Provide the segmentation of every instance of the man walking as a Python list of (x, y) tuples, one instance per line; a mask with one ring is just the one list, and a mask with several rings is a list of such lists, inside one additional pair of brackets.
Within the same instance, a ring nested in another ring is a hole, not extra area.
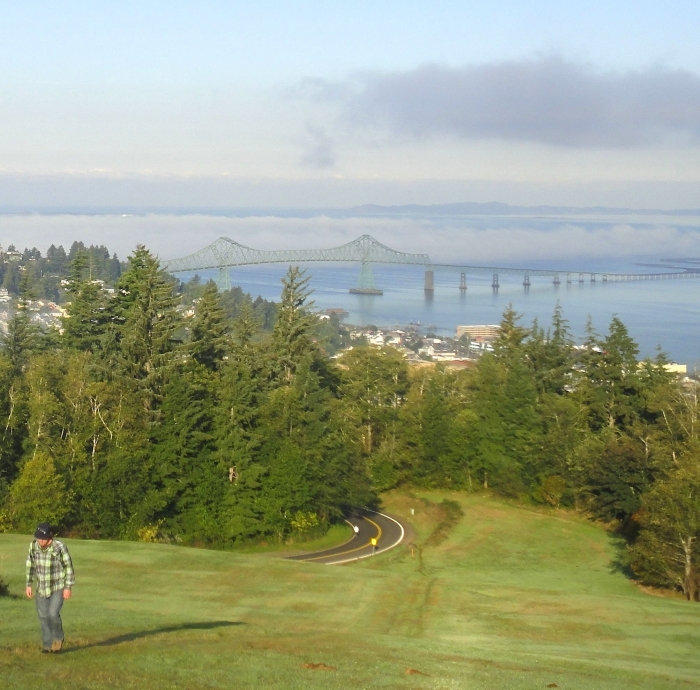
[(62, 647), (64, 636), (60, 614), (64, 600), (71, 597), (71, 589), (75, 582), (73, 564), (67, 548), (61, 541), (54, 539), (51, 526), (47, 523), (40, 523), (34, 534), (35, 539), (31, 542), (26, 563), (26, 596), (32, 599), (32, 587), (35, 576), (37, 581), (35, 601), (42, 632), (43, 653), (59, 653)]

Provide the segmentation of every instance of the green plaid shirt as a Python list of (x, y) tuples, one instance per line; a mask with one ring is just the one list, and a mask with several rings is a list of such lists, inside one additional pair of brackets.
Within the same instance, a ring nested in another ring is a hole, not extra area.
[(55, 590), (70, 589), (75, 583), (73, 564), (67, 548), (61, 541), (54, 539), (46, 549), (42, 549), (35, 539), (31, 542), (26, 563), (26, 586), (31, 587), (36, 576), (37, 582), (36, 595), (47, 599)]

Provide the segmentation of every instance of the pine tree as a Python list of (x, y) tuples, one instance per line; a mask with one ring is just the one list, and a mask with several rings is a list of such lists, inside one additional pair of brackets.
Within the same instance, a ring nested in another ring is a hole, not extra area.
[(216, 284), (210, 280), (205, 287), (203, 294), (196, 306), (196, 312), (190, 328), (189, 352), (194, 360), (211, 371), (219, 369), (224, 358), (230, 348), (225, 313), (220, 303)]
[(25, 271), (22, 275), (19, 287), (19, 297), (14, 314), (8, 321), (6, 334), (2, 338), (2, 349), (9, 360), (16, 376), (20, 376), (25, 369), (31, 354), (40, 348), (40, 331), (31, 321), (29, 310), (29, 304), (32, 297), (29, 274)]
[(63, 327), (63, 341), (69, 347), (80, 350), (95, 352), (106, 330), (109, 319), (109, 314), (106, 308), (105, 296), (100, 284), (92, 280), (89, 269), (89, 256), (81, 251), (76, 253), (71, 265), (68, 289), (71, 299), (66, 308), (67, 316), (62, 319)]
[(11, 482), (15, 479), (19, 469), (23, 446), (27, 433), (27, 422), (26, 391), (22, 380), (15, 375), (15, 369), (9, 359), (1, 354), (0, 359), (0, 505)]
[(521, 317), (509, 303), (504, 312), (500, 324), (500, 329), (499, 334), (493, 344), (495, 357), (499, 360), (507, 362), (513, 361), (521, 357), (524, 349), (524, 343), (529, 334), (529, 330), (517, 324)]
[(224, 477), (218, 472), (213, 459), (214, 444), (212, 380), (204, 366), (194, 365), (183, 369), (173, 376), (165, 387), (161, 409), (161, 422), (154, 431), (153, 442), (158, 485), (162, 486), (162, 500), (164, 505), (159, 514), (168, 519), (169, 525), (177, 534), (184, 535), (190, 540), (210, 541), (216, 538), (217, 532), (218, 504), (223, 493)]
[(44, 452), (37, 452), (29, 458), (22, 468), (19, 476), (11, 487), (8, 503), (10, 518), (16, 529), (22, 532), (31, 532), (38, 522), (48, 522), (54, 526), (60, 526), (71, 511), (72, 497), (67, 488), (65, 480), (57, 471), (52, 458)]
[(282, 280), (283, 289), (275, 326), (273, 331), (271, 345), (273, 357), (273, 376), (283, 383), (290, 384), (300, 361), (310, 353), (317, 350), (312, 340), (312, 329), (316, 319), (309, 311), (314, 303), (307, 300), (311, 292), (308, 288), (310, 278), (297, 267), (290, 267), (286, 275)]
[(592, 329), (589, 330), (583, 362), (584, 368), (580, 388), (580, 393), (589, 411), (590, 424), (595, 431), (606, 426), (623, 430), (634, 422), (639, 409), (639, 381), (637, 355), (639, 349), (618, 317), (614, 317), (611, 322), (608, 335), (602, 339), (598, 339)]
[(117, 286), (115, 299), (110, 302), (110, 315), (112, 323), (111, 344), (107, 338), (105, 349), (107, 356), (113, 353), (119, 374), (132, 382), (145, 394), (144, 403), (146, 409), (153, 409), (165, 379), (165, 371), (173, 360), (174, 343), (173, 338), (181, 320), (176, 310), (178, 299), (174, 292), (174, 286), (160, 268), (158, 260), (142, 246), (138, 246), (129, 259), (129, 268), (122, 276)]
[(230, 541), (244, 541), (269, 532), (270, 527), (264, 520), (263, 482), (268, 470), (256, 460), (265, 430), (259, 429), (260, 408), (265, 395), (261, 373), (262, 363), (243, 335), (243, 339), (237, 342), (235, 353), (223, 367), (215, 418), (216, 460), (219, 476), (224, 486), (224, 493), (219, 512), (223, 536)]

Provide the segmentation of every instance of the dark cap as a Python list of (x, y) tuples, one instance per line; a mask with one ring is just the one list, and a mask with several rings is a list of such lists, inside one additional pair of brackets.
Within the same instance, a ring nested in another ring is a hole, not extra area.
[(40, 523), (37, 527), (34, 536), (36, 539), (45, 540), (51, 539), (53, 536), (53, 531), (49, 523)]

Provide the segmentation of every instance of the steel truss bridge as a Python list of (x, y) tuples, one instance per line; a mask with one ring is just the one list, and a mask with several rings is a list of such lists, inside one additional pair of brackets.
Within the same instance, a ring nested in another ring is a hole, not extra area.
[(372, 271), (372, 264), (415, 265), (423, 266), (425, 271), (424, 289), (429, 292), (434, 291), (434, 275), (435, 271), (456, 273), (460, 275), (459, 290), (467, 291), (467, 274), (487, 274), (493, 277), (492, 288), (496, 291), (499, 287), (499, 274), (523, 276), (523, 286), (529, 289), (531, 277), (551, 277), (553, 285), (590, 282), (618, 282), (700, 278), (700, 270), (682, 269), (660, 273), (640, 273), (628, 274), (592, 272), (588, 271), (438, 264), (432, 263), (428, 254), (415, 254), (397, 251), (386, 246), (366, 234), (348, 243), (335, 248), (302, 250), (262, 250), (250, 248), (226, 237), (221, 237), (210, 245), (194, 253), (181, 258), (166, 260), (161, 262), (162, 267), (170, 273), (188, 272), (211, 269), (219, 269), (219, 289), (228, 289), (230, 285), (229, 269), (233, 267), (266, 264), (300, 264), (312, 262), (340, 262), (361, 264), (358, 286), (350, 291), (362, 294), (382, 294), (381, 290), (376, 288)]

